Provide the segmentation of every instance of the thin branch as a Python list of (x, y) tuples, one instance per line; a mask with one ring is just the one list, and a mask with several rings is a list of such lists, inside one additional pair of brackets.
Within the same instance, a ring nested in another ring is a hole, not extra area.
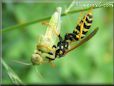
[[(14, 25), (14, 26), (4, 28), (0, 30), (0, 31), (4, 32), (16, 29), (20, 28), (33, 24), (37, 22), (37, 23), (40, 22), (45, 21), (51, 18), (51, 16), (44, 18), (31, 21), (26, 23)], [(62, 16), (64, 16), (70, 14), (77, 13), (82, 11), (86, 11), (90, 9), (90, 6), (89, 8), (76, 10), (69, 11), (66, 15), (66, 13), (62, 13), (61, 17)], [(93, 7), (93, 9), (98, 8), (102, 8), (100, 7)]]

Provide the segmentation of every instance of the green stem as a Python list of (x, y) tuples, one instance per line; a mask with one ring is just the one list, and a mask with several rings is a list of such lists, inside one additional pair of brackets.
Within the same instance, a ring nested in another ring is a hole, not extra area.
[(9, 67), (3, 59), (1, 59), (2, 64), (4, 68), (5, 68), (7, 73), (13, 84), (19, 85), (17, 84), (23, 84), (23, 83), (16, 73)]
[[(37, 23), (40, 22), (47, 20), (51, 18), (51, 16), (48, 17), (36, 20), (31, 21), (26, 23), (14, 25), (14, 26), (4, 28), (0, 30), (0, 32), (4, 32), (12, 30), (19, 28), (25, 27), (25, 26), (33, 24), (37, 22)], [(86, 11), (90, 9), (90, 6), (89, 8), (77, 10), (73, 10), (68, 12), (67, 15), (69, 14), (78, 13), (76, 12)], [(61, 17), (62, 16), (65, 16), (66, 14), (67, 13), (62, 13)], [(94, 7), (93, 9), (97, 8), (101, 8), (99, 7)]]

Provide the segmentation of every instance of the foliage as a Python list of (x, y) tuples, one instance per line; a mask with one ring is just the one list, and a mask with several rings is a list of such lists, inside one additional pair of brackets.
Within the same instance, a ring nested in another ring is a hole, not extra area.
[[(113, 47), (112, 49), (113, 41), (113, 27), (112, 16), (113, 18), (112, 12), (112, 8), (110, 7), (107, 8), (106, 7), (102, 8), (94, 9), (93, 12), (94, 20), (92, 25), (91, 30), (98, 26), (99, 30), (97, 34), (91, 39), (86, 43), (78, 48), (72, 51), (62, 58), (58, 59), (55, 60), (56, 67), (54, 68), (51, 67), (50, 64), (45, 65), (33, 66), (28, 66), (17, 63), (13, 61), (16, 60), (24, 62), (29, 62), (30, 64), (31, 55), (32, 55), (35, 48), (40, 35), (44, 34), (46, 30), (46, 27), (41, 24), (41, 22), (36, 22), (33, 24), (29, 24), (25, 27), (20, 27), (17, 29), (7, 31), (2, 33), (2, 56), (4, 60), (15, 72), (25, 84), (46, 84), (75, 83), (103, 83), (107, 84), (113, 82), (113, 55), (112, 57), (113, 51)], [(56, 7), (61, 6), (64, 12), (65, 9), (63, 9), (69, 5), (69, 3), (62, 3), (3, 3), (3, 11), (2, 15), (3, 15), (2, 27), (5, 29), (14, 25), (18, 25), (33, 21), (37, 19), (38, 20), (42, 19), (47, 18), (52, 15), (56, 8)], [(75, 12), (65, 16), (62, 16), (62, 20), (61, 35), (64, 36), (64, 34), (68, 32), (72, 32), (76, 25), (76, 20), (77, 22), (80, 13)], [(8, 71), (3, 67), (2, 84), (12, 84), (12, 83), (7, 74)], [(75, 10), (73, 9), (80, 10), (75, 7), (71, 9)], [(37, 70), (36, 72), (36, 68), (37, 66)], [(87, 12), (86, 10), (84, 13)]]

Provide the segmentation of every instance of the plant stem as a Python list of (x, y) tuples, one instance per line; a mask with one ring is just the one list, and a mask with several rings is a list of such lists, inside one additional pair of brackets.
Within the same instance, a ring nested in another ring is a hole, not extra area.
[[(28, 25), (29, 25), (33, 24), (37, 22), (37, 23), (40, 22), (47, 20), (51, 18), (51, 16), (44, 18), (31, 21), (26, 23), (14, 25), (14, 26), (4, 28), (0, 30), (0, 31), (4, 32), (16, 29), (24, 27)], [(90, 6), (89, 8), (76, 10), (69, 11), (66, 15), (66, 13), (62, 13), (61, 17), (62, 16), (64, 16), (70, 14), (77, 13), (82, 11), (86, 11), (90, 9)], [(94, 7), (93, 9), (97, 8), (101, 8), (99, 7)]]
[(9, 67), (3, 59), (1, 59), (2, 64), (4, 68), (5, 68), (8, 75), (13, 84), (19, 85), (17, 84), (23, 84), (23, 83), (16, 73)]

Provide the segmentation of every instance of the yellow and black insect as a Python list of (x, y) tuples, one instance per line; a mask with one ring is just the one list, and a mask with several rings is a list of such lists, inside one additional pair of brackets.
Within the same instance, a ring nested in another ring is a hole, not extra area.
[(56, 55), (60, 56), (59, 57), (63, 56), (65, 52), (68, 48), (70, 43), (74, 41), (78, 41), (83, 38), (84, 38), (86, 34), (90, 28), (92, 23), (93, 17), (92, 13), (90, 12), (86, 14), (76, 27), (73, 31), (73, 33), (69, 33), (65, 34), (65, 36), (63, 40), (62, 37), (59, 35), (60, 42), (58, 42), (57, 47), (59, 47), (57, 51), (56, 50)]
[[(82, 39), (83, 41), (82, 43), (81, 41), (78, 45), (84, 44), (83, 43), (88, 40), (95, 34), (98, 29), (95, 29), (89, 36), (85, 38), (86, 34), (90, 28), (92, 23), (93, 17), (92, 12), (91, 14), (91, 9), (83, 18), (76, 27), (73, 31), (74, 32), (65, 34), (64, 38), (63, 38), (59, 35), (58, 34), (59, 42), (58, 41), (57, 46), (55, 45), (52, 46), (56, 48), (55, 57), (54, 59), (48, 58), (52, 60), (53, 60), (57, 57), (61, 57), (65, 55), (67, 53), (73, 49), (75, 49), (73, 48), (77, 46), (77, 45), (73, 47), (69, 49), (69, 45), (70, 46), (72, 42), (78, 41)], [(50, 52), (49, 53), (50, 55), (54, 55)], [(83, 39), (84, 38), (86, 39)]]

